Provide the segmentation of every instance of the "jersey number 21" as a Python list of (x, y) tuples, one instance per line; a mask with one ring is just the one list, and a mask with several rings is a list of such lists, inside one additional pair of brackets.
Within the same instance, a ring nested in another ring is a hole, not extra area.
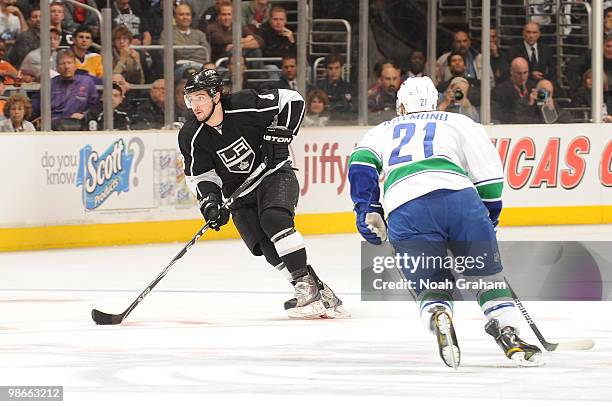
[[(395, 126), (393, 133), (393, 138), (394, 140), (400, 137), (404, 132), (404, 135), (400, 143), (391, 153), (389, 160), (389, 166), (412, 161), (412, 155), (408, 154), (404, 155), (400, 155), (400, 151), (402, 147), (409, 143), (415, 133), (416, 127), (416, 123), (406, 123)], [(423, 128), (425, 135), (423, 142), (424, 154), (424, 158), (427, 158), (433, 155), (433, 141), (435, 134), (436, 126), (436, 122), (428, 122)]]

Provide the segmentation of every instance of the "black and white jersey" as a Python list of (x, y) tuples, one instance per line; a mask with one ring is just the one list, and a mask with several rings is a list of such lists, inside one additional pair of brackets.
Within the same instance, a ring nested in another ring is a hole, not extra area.
[(223, 109), (223, 121), (219, 127), (212, 127), (205, 123), (199, 122), (195, 116), (191, 117), (180, 130), (178, 138), (180, 150), (184, 158), (184, 170), (187, 184), (192, 192), (200, 199), (212, 192), (218, 193), (221, 187), (226, 197), (238, 188), (251, 172), (262, 163), (261, 145), (266, 128), (271, 125), (286, 126), (296, 135), (304, 115), (304, 101), (300, 94), (291, 90), (275, 89), (262, 92), (246, 90), (222, 97), (220, 102)]

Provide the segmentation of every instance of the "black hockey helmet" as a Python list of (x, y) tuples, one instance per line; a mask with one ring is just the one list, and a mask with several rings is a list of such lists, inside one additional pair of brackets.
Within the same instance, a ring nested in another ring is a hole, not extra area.
[(213, 99), (217, 92), (221, 92), (223, 85), (223, 78), (213, 69), (205, 69), (190, 77), (187, 81), (184, 88), (184, 94), (186, 95), (190, 93), (202, 90), (206, 90)]

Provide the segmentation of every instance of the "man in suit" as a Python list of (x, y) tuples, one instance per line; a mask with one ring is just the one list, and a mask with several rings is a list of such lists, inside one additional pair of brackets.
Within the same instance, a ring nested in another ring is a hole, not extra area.
[(554, 61), (552, 51), (548, 45), (538, 41), (541, 35), (539, 24), (532, 22), (528, 22), (523, 28), (523, 42), (512, 48), (510, 52), (511, 61), (520, 56), (529, 62), (529, 70), (531, 79), (536, 81), (547, 79), (556, 82), (556, 74)]
[[(281, 74), (279, 79), (275, 81), (270, 81), (265, 83), (261, 86), (261, 90), (284, 89), (297, 90), (297, 61), (296, 56), (292, 54), (282, 56), (281, 67)], [(307, 83), (307, 88), (309, 88), (311, 84)]]
[(540, 122), (534, 114), (534, 106), (536, 102), (537, 92), (535, 82), (531, 77), (527, 60), (522, 57), (517, 57), (512, 60), (510, 71), (510, 79), (495, 87), (492, 92), (492, 109), (493, 119), (503, 124), (530, 123), (538, 123)]

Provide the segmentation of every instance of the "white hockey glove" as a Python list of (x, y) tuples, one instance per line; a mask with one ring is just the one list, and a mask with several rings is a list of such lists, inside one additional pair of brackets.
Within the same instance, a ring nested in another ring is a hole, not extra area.
[(371, 212), (366, 215), (365, 221), (368, 229), (381, 239), (381, 241), (387, 241), (387, 227), (382, 217), (379, 213), (375, 212)]

